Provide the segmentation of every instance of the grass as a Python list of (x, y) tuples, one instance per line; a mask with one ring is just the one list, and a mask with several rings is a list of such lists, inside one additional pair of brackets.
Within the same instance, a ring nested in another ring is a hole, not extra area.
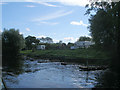
[(89, 60), (89, 62), (99, 64), (105, 64), (109, 62), (110, 61), (107, 61), (109, 58), (105, 52), (99, 51), (94, 50), (94, 49), (89, 48), (87, 49), (81, 49), (71, 50), (67, 49), (61, 50), (37, 50), (33, 52), (31, 51), (33, 50), (29, 50), (21, 51), (21, 53), (27, 56), (35, 58), (48, 59), (52, 59), (50, 60), (55, 59), (57, 59), (58, 60), (71, 62), (71, 61), (75, 62), (79, 62), (84, 63), (87, 61), (85, 60)]
[(23, 50), (25, 51), (20, 51), (20, 53), (24, 54), (28, 54), (32, 53), (32, 50)]

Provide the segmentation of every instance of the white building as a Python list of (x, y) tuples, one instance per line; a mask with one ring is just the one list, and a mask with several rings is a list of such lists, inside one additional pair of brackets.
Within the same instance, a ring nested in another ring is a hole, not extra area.
[(37, 48), (37, 50), (45, 50), (45, 45), (38, 45)]
[(75, 41), (75, 46), (78, 46), (80, 48), (87, 48), (96, 43), (92, 42), (93, 41), (77, 41), (76, 43)]
[(73, 50), (74, 49), (80, 48), (76, 46), (72, 46), (69, 48)]
[(92, 42), (93, 41), (78, 41), (76, 42), (75, 42), (74, 46), (71, 46), (70, 49), (85, 48), (87, 48), (96, 43)]

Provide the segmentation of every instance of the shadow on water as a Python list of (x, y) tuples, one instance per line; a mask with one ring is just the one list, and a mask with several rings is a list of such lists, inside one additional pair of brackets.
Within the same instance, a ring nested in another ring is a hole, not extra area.
[(88, 83), (88, 82), (89, 76), (88, 78), (89, 74), (89, 71), (87, 71), (86, 76), (86, 83)]
[(6, 56), (8, 57), (3, 57), (2, 62), (3, 67), (3, 71), (8, 72), (10, 72), (16, 75), (23, 73), (23, 67), (22, 69), (24, 62), (25, 61), (23, 61), (21, 56), (16, 56), (18, 57), (11, 56), (13, 57), (9, 56), (10, 57)]
[(108, 70), (103, 73), (97, 76), (97, 80), (98, 82), (96, 86), (98, 88), (119, 88), (120, 86), (120, 75), (117, 73), (113, 72), (109, 70)]
[(113, 55), (114, 55), (111, 61), (111, 64), (108, 70), (107, 70), (103, 73), (97, 76), (98, 84), (97, 83), (96, 87), (111, 88), (120, 88), (120, 64), (119, 66), (120, 62), (120, 58), (118, 53), (114, 53)]

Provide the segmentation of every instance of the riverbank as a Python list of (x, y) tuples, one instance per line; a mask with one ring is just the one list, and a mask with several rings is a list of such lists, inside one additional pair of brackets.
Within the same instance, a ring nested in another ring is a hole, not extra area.
[(29, 57), (34, 58), (46, 59), (53, 60), (58, 60), (66, 62), (77, 62), (86, 64), (87, 61), (89, 64), (104, 65), (108, 65), (109, 63), (109, 58), (106, 53), (105, 53), (101, 51), (97, 51), (93, 49), (82, 49), (70, 50), (66, 49), (64, 50), (37, 50), (33, 52), (31, 51), (33, 50), (27, 50), (21, 51), (21, 55), (22, 54)]

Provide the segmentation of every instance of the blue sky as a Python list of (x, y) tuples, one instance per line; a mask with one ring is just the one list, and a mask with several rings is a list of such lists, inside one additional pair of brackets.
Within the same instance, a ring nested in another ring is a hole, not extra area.
[(70, 42), (74, 42), (81, 36), (89, 36), (90, 31), (86, 28), (89, 24), (88, 22), (89, 16), (85, 16), (86, 8), (84, 7), (87, 2), (86, 0), (85, 0), (86, 2), (82, 2), (82, 0), (70, 0), (69, 2), (66, 0), (54, 0), (56, 2), (53, 2), (53, 0), (46, 0), (42, 1), (44, 0), (24, 0), (27, 2), (5, 2), (1, 4), (2, 6), (2, 29), (4, 28), (8, 29), (12, 28), (19, 29), (20, 33), (25, 37), (29, 35), (36, 36), (37, 38), (44, 37), (51, 37), (54, 41), (55, 42), (59, 42), (57, 41), (61, 40), (66, 43)]

